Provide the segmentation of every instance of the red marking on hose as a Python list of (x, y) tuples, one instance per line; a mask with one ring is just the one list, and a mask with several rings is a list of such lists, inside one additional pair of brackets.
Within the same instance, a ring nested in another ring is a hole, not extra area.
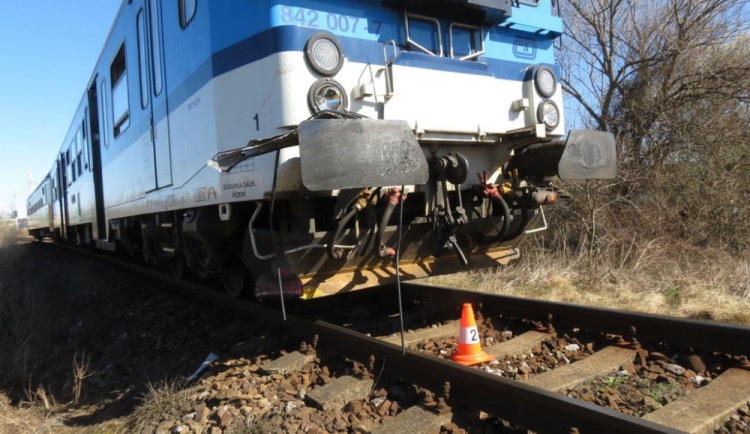
[(477, 176), (478, 176), (483, 195), (486, 197), (494, 199), (500, 199), (501, 195), (496, 185), (488, 182), (488, 175), (486, 169), (483, 173), (483, 176), (477, 172)]
[(394, 205), (398, 205), (400, 197), (401, 197), (401, 192), (396, 187), (392, 187), (386, 194), (390, 203)]

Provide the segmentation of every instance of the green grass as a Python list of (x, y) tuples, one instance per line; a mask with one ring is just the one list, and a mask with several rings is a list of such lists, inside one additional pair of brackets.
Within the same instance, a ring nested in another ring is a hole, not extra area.
[(646, 388), (646, 395), (650, 397), (660, 404), (664, 405), (667, 404), (667, 396), (678, 387), (674, 384), (666, 383), (658, 383), (646, 380), (645, 384)]
[(667, 302), (671, 307), (675, 308), (680, 306), (682, 302), (681, 295), (682, 289), (678, 287), (668, 287), (664, 292), (664, 296)]

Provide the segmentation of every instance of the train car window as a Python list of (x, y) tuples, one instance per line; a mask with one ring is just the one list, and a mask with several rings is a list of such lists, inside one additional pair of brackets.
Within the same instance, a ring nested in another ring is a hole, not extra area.
[(65, 159), (66, 163), (65, 170), (68, 176), (68, 185), (72, 184), (76, 179), (75, 161), (70, 160), (70, 147), (65, 153)]
[(90, 149), (87, 132), (87, 123), (88, 110), (85, 110), (85, 114), (81, 124), (81, 129), (82, 133), (81, 137), (81, 141), (83, 149), (84, 169), (90, 171)]
[(157, 0), (150, 0), (150, 4), (149, 8), (150, 14), (150, 26), (152, 65), (153, 89), (154, 95), (158, 96), (161, 94), (163, 86), (162, 81), (162, 58), (160, 38), (159, 27), (159, 12)]
[(64, 153), (65, 175), (67, 179), (67, 184), (69, 187), (72, 183), (72, 176), (70, 162), (70, 151), (69, 149)]
[(128, 81), (126, 67), (125, 44), (123, 43), (111, 65), (110, 69), (110, 73), (112, 81), (112, 98), (113, 124), (114, 136), (118, 137), (122, 132), (128, 128), (129, 122)]
[(101, 131), (101, 140), (105, 149), (109, 148), (108, 135), (108, 131), (107, 103), (106, 80), (102, 79), (100, 86), (101, 103), (100, 106)]
[(197, 0), (179, 0), (180, 25), (183, 30), (188, 26), (194, 17), (196, 12), (197, 6)]
[(82, 156), (85, 145), (83, 141), (82, 130), (80, 126), (76, 133), (76, 154), (77, 176), (81, 177), (83, 169), (83, 165)]
[(69, 146), (69, 152), (73, 151), (72, 152), (72, 158), (68, 161), (70, 161), (70, 165), (71, 181), (73, 182), (77, 179), (78, 175), (77, 160), (78, 162), (77, 155), (78, 155), (76, 138), (74, 137)]
[(452, 23), (449, 28), (449, 41), (450, 57), (465, 60), (475, 59), (484, 53), (483, 36), (482, 28), (455, 23)]
[(540, 0), (516, 0), (516, 6), (519, 6), (517, 5), (522, 4), (532, 6), (538, 6), (540, 2)]
[(149, 100), (148, 81), (148, 69), (146, 61), (146, 38), (144, 12), (142, 8), (138, 12), (136, 20), (137, 24), (138, 50), (139, 73), (140, 85), (140, 92), (141, 106), (144, 110), (148, 105)]

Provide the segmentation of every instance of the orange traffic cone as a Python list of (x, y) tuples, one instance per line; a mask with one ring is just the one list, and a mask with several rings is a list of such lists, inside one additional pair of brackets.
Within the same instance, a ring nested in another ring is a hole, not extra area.
[(481, 347), (479, 335), (474, 316), (472, 305), (469, 303), (464, 303), (462, 311), (458, 348), (457, 352), (452, 356), (452, 360), (466, 366), (478, 364), (494, 360), (494, 357), (483, 351)]

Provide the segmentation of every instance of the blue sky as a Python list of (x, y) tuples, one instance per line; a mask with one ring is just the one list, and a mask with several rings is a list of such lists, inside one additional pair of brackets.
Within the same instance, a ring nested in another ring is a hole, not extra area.
[(0, 217), (6, 217), (12, 205), (14, 190), (16, 194), (16, 205), (20, 214), (25, 215), (25, 202), (28, 195), (28, 173), (32, 174), (35, 182), (41, 180), (49, 171), (77, 107), (122, 0), (26, 0), (22, 1), (0, 0)]

